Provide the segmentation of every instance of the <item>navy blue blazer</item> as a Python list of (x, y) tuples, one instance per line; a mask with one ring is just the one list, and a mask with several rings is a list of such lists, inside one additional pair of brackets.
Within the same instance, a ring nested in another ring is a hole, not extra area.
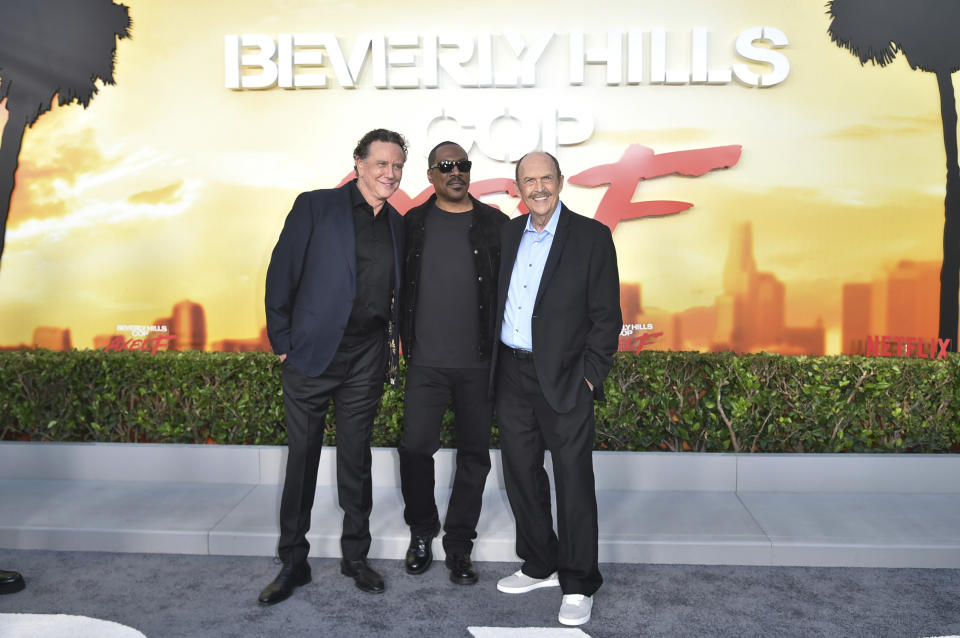
[[(349, 183), (337, 188), (301, 193), (295, 200), (272, 254), (266, 277), (265, 305), (268, 337), (275, 354), (287, 354), (287, 362), (304, 375), (317, 377), (326, 370), (338, 348), (346, 328), (356, 294), (356, 247)], [(378, 214), (387, 214), (393, 242), (394, 268), (394, 302), (391, 309), (391, 370), (397, 369), (399, 294), (402, 289), (403, 217), (387, 202)]]

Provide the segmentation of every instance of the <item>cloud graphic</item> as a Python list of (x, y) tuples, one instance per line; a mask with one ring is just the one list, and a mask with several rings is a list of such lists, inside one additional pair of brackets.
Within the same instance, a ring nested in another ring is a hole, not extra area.
[(858, 124), (829, 132), (822, 136), (827, 139), (851, 140), (856, 139), (867, 139), (882, 136), (926, 135), (934, 131), (939, 134), (941, 123), (938, 117), (930, 116), (919, 116), (915, 117), (903, 116), (886, 116), (880, 123), (872, 124)]
[(185, 180), (179, 180), (169, 185), (154, 189), (142, 191), (134, 194), (127, 198), (127, 201), (132, 204), (168, 204), (178, 202), (178, 197)]

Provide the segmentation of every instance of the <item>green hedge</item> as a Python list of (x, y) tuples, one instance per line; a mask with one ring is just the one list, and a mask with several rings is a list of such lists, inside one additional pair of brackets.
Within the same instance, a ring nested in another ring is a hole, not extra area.
[[(597, 405), (596, 449), (637, 450), (776, 452), (960, 452), (960, 357), (936, 360), (847, 357), (798, 357), (720, 353), (643, 352), (618, 354), (606, 386), (607, 402)], [(268, 353), (164, 353), (26, 350), (0, 353), (0, 438), (7, 440), (114, 441), (283, 445), (285, 438), (278, 358)], [(387, 388), (374, 430), (374, 446), (396, 446), (402, 430), (402, 387)], [(453, 447), (452, 414), (447, 412), (442, 444)], [(336, 432), (331, 409), (325, 441), (334, 445)]]

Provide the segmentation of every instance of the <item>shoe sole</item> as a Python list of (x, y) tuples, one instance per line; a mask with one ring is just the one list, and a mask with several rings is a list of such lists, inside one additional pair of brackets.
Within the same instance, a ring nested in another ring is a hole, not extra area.
[(258, 599), (258, 604), (265, 607), (270, 606), (277, 604), (286, 600), (293, 594), (292, 590), (290, 593), (278, 598), (271, 600), (266, 600)]
[(366, 593), (377, 594), (381, 594), (385, 592), (385, 586), (378, 588), (370, 588), (361, 586), (356, 580), (356, 578), (353, 573), (349, 572), (341, 565), (341, 574), (350, 578), (354, 579), (355, 586), (360, 590)]
[(460, 585), (475, 585), (478, 581), (478, 577), (468, 578), (460, 578), (456, 577), (452, 572), (450, 575), (450, 581), (455, 584)]
[(21, 577), (21, 579), (0, 585), (0, 595), (11, 594), (21, 591), (25, 588), (25, 581)]
[(542, 588), (553, 587), (559, 587), (560, 584), (558, 579), (541, 581), (524, 587), (513, 587), (503, 586), (499, 583), (497, 584), (497, 588), (501, 593), (516, 594), (527, 593), (527, 592)]
[[(284, 601), (291, 597), (294, 591), (293, 589), (287, 594), (274, 600), (266, 601), (258, 599), (258, 603), (262, 606), (270, 606)], [(294, 588), (297, 587), (303, 586), (312, 582), (312, 578), (309, 574), (306, 578), (294, 583)]]
[(426, 572), (434, 562), (431, 556), (430, 558), (422, 568), (418, 570), (412, 570), (409, 565), (405, 565), (406, 573), (413, 575), (420, 575)]
[(445, 558), (444, 565), (449, 571), (449, 578), (452, 583), (459, 585), (472, 585), (477, 583), (479, 579), (476, 574), (470, 577), (457, 577), (454, 573), (455, 566), (449, 563)]
[(590, 621), (592, 615), (588, 613), (586, 617), (582, 619), (570, 620), (566, 620), (561, 617), (558, 617), (558, 621), (562, 624), (568, 626), (579, 626), (585, 624)]

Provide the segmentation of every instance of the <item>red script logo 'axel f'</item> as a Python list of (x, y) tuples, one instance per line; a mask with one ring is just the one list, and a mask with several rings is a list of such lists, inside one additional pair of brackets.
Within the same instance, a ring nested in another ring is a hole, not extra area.
[[(569, 183), (589, 187), (609, 185), (593, 217), (605, 224), (613, 231), (621, 221), (670, 215), (682, 212), (692, 207), (693, 203), (680, 201), (658, 200), (631, 202), (640, 180), (675, 174), (698, 177), (716, 169), (732, 167), (738, 163), (742, 149), (740, 144), (657, 154), (650, 148), (636, 143), (629, 146), (618, 162), (593, 167), (579, 173), (568, 179)], [(505, 192), (509, 197), (520, 198), (515, 182), (508, 178), (491, 178), (472, 183), (468, 191), (476, 198)], [(425, 202), (433, 191), (432, 185), (412, 198), (399, 188), (389, 201), (402, 215), (411, 208)], [(342, 186), (355, 177), (351, 171), (337, 186)], [(529, 213), (522, 201), (516, 210), (521, 214)]]
[(743, 148), (739, 145), (733, 145), (656, 154), (651, 148), (636, 143), (628, 147), (619, 161), (585, 170), (569, 178), (569, 182), (578, 185), (591, 187), (609, 184), (609, 188), (601, 200), (594, 217), (614, 231), (620, 221), (676, 214), (693, 207), (692, 203), (680, 201), (658, 200), (635, 202), (631, 201), (641, 179), (647, 179), (674, 174), (699, 177), (712, 170), (734, 166), (739, 160)]

